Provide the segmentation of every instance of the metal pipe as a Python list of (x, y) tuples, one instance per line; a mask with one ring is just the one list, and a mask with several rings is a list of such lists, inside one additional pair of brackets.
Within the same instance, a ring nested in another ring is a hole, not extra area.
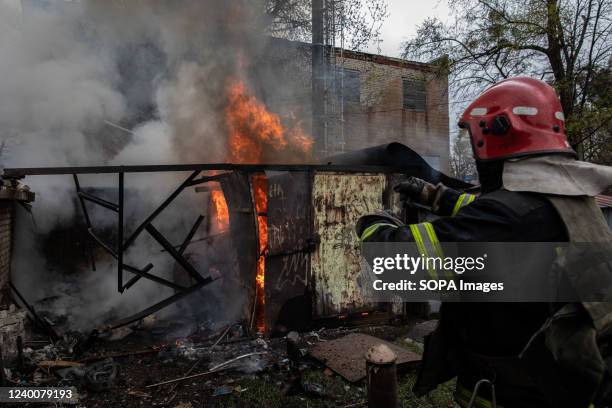
[(311, 5), (312, 27), (312, 99), (311, 103), (312, 109), (312, 125), (315, 145), (314, 152), (324, 158), (327, 149), (325, 137), (325, 79), (324, 72), (325, 68), (324, 21), (324, 0), (312, 0)]

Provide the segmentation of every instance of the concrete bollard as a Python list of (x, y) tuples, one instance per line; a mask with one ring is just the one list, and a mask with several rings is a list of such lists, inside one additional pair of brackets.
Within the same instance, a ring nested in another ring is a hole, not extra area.
[(366, 376), (368, 395), (368, 408), (395, 408), (399, 407), (398, 398), (398, 390), (396, 368), (396, 362), (397, 356), (389, 347), (383, 344), (379, 344), (370, 348), (365, 355), (366, 363)]
[(301, 356), (300, 353), (300, 346), (299, 344), (301, 339), (299, 333), (295, 332), (296, 331), (292, 331), (287, 334), (286, 339), (287, 351), (287, 355), (289, 359), (293, 364), (299, 362)]

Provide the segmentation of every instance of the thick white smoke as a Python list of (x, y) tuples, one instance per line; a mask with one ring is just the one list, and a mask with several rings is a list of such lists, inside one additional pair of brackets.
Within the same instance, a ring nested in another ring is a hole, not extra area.
[[(246, 62), (260, 52), (265, 43), (259, 1), (164, 1), (160, 0), (110, 1), (106, 0), (50, 1), (23, 0), (21, 9), (9, 0), (0, 3), (0, 141), (5, 146), (0, 152), (0, 167), (72, 166), (77, 165), (199, 163), (223, 161), (227, 154), (222, 111), (228, 78), (245, 76)], [(19, 210), (12, 278), (30, 300), (59, 295), (48, 307), (56, 312), (69, 314), (75, 327), (86, 330), (102, 322), (108, 310), (118, 309), (118, 317), (141, 309), (170, 294), (170, 290), (143, 279), (125, 295), (117, 294), (115, 265), (109, 262), (99, 264), (95, 272), (84, 268), (68, 278), (47, 262), (37, 240), (60, 225), (70, 225), (82, 214), (75, 204), (72, 177), (29, 177), (25, 181), (37, 195), (33, 211), (35, 224)], [(128, 220), (132, 225), (141, 220), (175, 188), (186, 175), (167, 174), (159, 176), (128, 175), (126, 181)], [(178, 243), (186, 233), (197, 214), (193, 209), (204, 205), (201, 196), (188, 192), (156, 222), (156, 227)], [(174, 262), (144, 233), (127, 259), (139, 268), (150, 262), (156, 264), (152, 273), (169, 277)], [(116, 186), (116, 178), (109, 176), (83, 176), (82, 185), (104, 190)], [(113, 227), (115, 215), (96, 208), (91, 212), (97, 227)]]

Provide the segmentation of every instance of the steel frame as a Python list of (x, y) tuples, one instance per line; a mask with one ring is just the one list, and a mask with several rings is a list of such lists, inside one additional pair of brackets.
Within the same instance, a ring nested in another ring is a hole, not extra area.
[[(129, 324), (166, 307), (212, 282), (214, 278), (202, 276), (189, 262), (183, 254), (204, 219), (202, 215), (198, 217), (182, 243), (178, 248), (170, 243), (167, 239), (153, 224), (154, 220), (177, 198), (184, 189), (224, 178), (236, 171), (246, 173), (259, 173), (267, 171), (307, 171), (361, 173), (382, 173), (405, 172), (415, 166), (407, 166), (400, 168), (372, 166), (320, 165), (297, 165), (277, 164), (273, 165), (221, 163), (217, 164), (186, 164), (164, 165), (123, 166), (71, 167), (17, 168), (4, 168), (2, 179), (21, 179), (27, 176), (46, 175), (72, 175), (80, 205), (83, 212), (88, 233), (96, 243), (117, 261), (117, 290), (121, 293), (130, 288), (142, 278), (148, 279), (157, 283), (174, 289), (176, 293), (144, 310), (115, 322), (101, 329), (106, 330), (117, 328)], [(186, 172), (192, 172), (126, 239), (124, 235), (124, 185), (126, 173), (161, 172)], [(124, 263), (124, 254), (144, 230), (196, 281), (193, 285), (186, 287), (148, 272), (154, 267), (151, 263), (139, 268)], [(118, 174), (118, 202), (114, 203), (91, 194), (82, 189), (79, 176), (86, 174)], [(87, 208), (86, 201), (117, 213), (117, 242), (114, 246), (106, 242), (95, 233)], [(220, 174), (197, 177), (204, 171), (226, 171)], [(133, 277), (124, 283), (124, 270), (133, 273)]]
[(11, 168), (4, 168), (2, 177), (6, 179), (19, 179), (27, 176), (42, 175), (100, 174), (109, 174), (155, 172), (217, 171), (239, 171), (249, 173), (271, 171), (333, 171), (353, 173), (357, 172), (372, 173), (380, 173), (403, 172), (420, 169), (420, 166), (407, 164), (400, 167), (380, 166), (363, 165), (359, 166), (351, 165), (309, 164), (259, 164), (205, 163), (203, 164), (144, 165), (124, 166), (93, 166), (59, 167)]

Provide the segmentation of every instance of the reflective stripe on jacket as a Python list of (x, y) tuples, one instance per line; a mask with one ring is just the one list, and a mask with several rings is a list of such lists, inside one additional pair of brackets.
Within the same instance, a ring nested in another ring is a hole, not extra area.
[(471, 194), (465, 193), (464, 193), (460, 195), (456, 201), (454, 206), (451, 215), (454, 216), (464, 207), (472, 203), (476, 198), (476, 196)]

